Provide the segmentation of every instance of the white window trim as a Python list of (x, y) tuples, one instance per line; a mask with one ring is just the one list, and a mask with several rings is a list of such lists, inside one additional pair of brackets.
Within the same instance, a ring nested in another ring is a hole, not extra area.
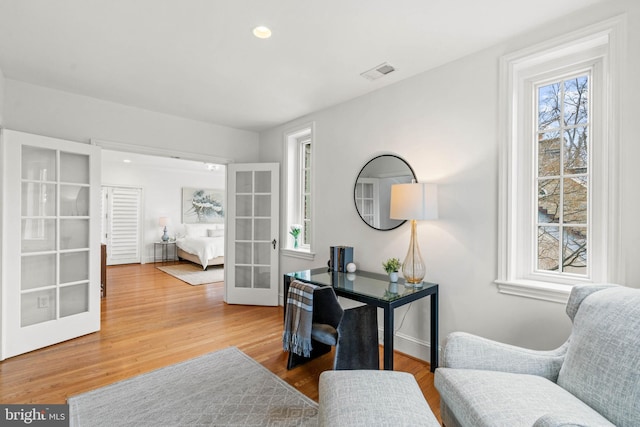
[[(281, 229), (285, 231), (280, 241), (287, 243), (279, 245), (281, 254), (292, 257), (310, 260), (315, 260), (315, 254), (313, 250), (313, 245), (315, 241), (315, 235), (314, 231), (315, 227), (315, 203), (311, 204), (311, 230), (308, 230), (311, 243), (310, 245), (302, 245), (296, 249), (292, 248), (290, 244), (289, 225), (292, 223), (297, 223), (300, 216), (298, 209), (299, 204), (297, 200), (298, 199), (300, 182), (298, 173), (291, 173), (291, 168), (295, 166), (298, 171), (299, 158), (297, 146), (301, 138), (311, 138), (311, 189), (312, 199), (315, 192), (315, 142), (314, 138), (315, 132), (315, 123), (311, 122), (300, 125), (288, 130), (284, 134), (284, 145), (283, 149), (284, 157), (284, 169), (285, 177), (284, 181), (285, 207), (284, 223)], [(296, 188), (296, 194), (290, 194), (290, 188)]]
[[(566, 303), (573, 284), (584, 282), (603, 281), (620, 283), (623, 279), (623, 265), (620, 234), (621, 201), (620, 196), (620, 160), (619, 137), (621, 130), (620, 112), (621, 62), (624, 54), (626, 17), (620, 16), (532, 47), (501, 57), (500, 74), (499, 112), (502, 121), (499, 128), (500, 136), (498, 268), (497, 286), (500, 293), (562, 303)], [(599, 63), (604, 85), (602, 104), (604, 121), (601, 134), (603, 144), (597, 154), (602, 160), (606, 171), (600, 171), (600, 187), (595, 191), (601, 198), (598, 203), (602, 208), (591, 220), (597, 220), (601, 227), (592, 231), (602, 247), (602, 262), (592, 270), (591, 278), (564, 280), (555, 277), (543, 278), (531, 275), (522, 268), (522, 254), (523, 234), (531, 232), (518, 225), (526, 223), (524, 206), (530, 206), (530, 189), (523, 192), (522, 173), (527, 173), (531, 176), (533, 153), (516, 149), (523, 136), (523, 99), (519, 96), (527, 93), (526, 82), (534, 75), (541, 76), (554, 61), (557, 65), (572, 57), (571, 63)], [(595, 50), (599, 51), (598, 55), (589, 57)]]

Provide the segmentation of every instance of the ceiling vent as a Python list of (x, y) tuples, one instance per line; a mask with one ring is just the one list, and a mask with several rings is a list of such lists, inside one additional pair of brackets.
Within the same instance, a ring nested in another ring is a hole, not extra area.
[(360, 74), (363, 77), (367, 79), (372, 81), (380, 78), (396, 70), (392, 65), (385, 62), (371, 69)]

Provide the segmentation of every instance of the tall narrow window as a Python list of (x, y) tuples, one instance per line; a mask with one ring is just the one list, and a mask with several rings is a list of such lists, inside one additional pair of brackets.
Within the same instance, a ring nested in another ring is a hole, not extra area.
[(565, 303), (573, 285), (580, 283), (619, 281), (621, 276), (619, 214), (620, 207), (619, 186), (618, 97), (619, 93), (621, 45), (624, 22), (622, 18), (616, 18), (501, 58), (501, 80), (504, 84), (501, 95), (502, 142), (500, 164), (500, 228), (497, 284), (499, 292)]
[(302, 245), (305, 247), (309, 247), (311, 240), (310, 232), (311, 228), (311, 172), (311, 137), (306, 137), (299, 142), (300, 146), (301, 160), (300, 159), (301, 169), (300, 174), (302, 179), (301, 188), (301, 194), (302, 206), (300, 207), (301, 215), (301, 220), (302, 230), (301, 234), (302, 238)]
[(283, 228), (287, 234), (283, 238), (284, 244), (280, 246), (286, 250), (288, 255), (306, 258), (312, 258), (313, 254), (312, 248), (313, 242), (313, 124), (309, 124), (285, 134), (286, 184), (286, 210), (285, 223)]
[(590, 190), (589, 185), (590, 178), (589, 156), (590, 151), (589, 75), (581, 75), (537, 86), (537, 136), (537, 166), (536, 170), (537, 192), (537, 252), (537, 270), (565, 274), (587, 275), (590, 236), (589, 219)]

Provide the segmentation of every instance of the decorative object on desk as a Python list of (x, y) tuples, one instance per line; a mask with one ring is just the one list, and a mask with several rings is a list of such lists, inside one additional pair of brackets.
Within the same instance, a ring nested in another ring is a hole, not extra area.
[(384, 270), (388, 273), (390, 281), (391, 283), (397, 282), (398, 278), (398, 272), (402, 264), (400, 262), (398, 258), (390, 258), (382, 264)]
[(417, 237), (417, 220), (427, 220), (438, 219), (438, 211), (437, 188), (436, 184), (418, 183), (412, 183), (408, 184), (397, 184), (391, 186), (390, 217), (396, 219), (403, 219), (411, 221), (411, 236), (409, 248), (405, 259), (402, 268), (403, 275), (408, 283), (416, 286), (420, 286), (426, 273), (425, 265), (420, 253)]
[(354, 273), (357, 269), (356, 264), (352, 262), (351, 262), (346, 265), (346, 271), (349, 273)]
[(168, 242), (170, 237), (169, 236), (167, 231), (167, 227), (170, 223), (170, 218), (164, 216), (159, 218), (158, 224), (162, 227), (164, 227), (163, 232), (164, 233), (160, 239), (164, 242)]
[(333, 271), (342, 272), (346, 272), (346, 266), (353, 261), (353, 256), (354, 248), (349, 246), (330, 246), (330, 257), (329, 266)]
[(301, 232), (301, 225), (297, 224), (291, 224), (289, 234), (293, 236), (294, 240), (294, 249), (296, 249), (299, 247), (299, 243), (298, 239)]
[(224, 191), (222, 190), (195, 188), (188, 188), (184, 187), (182, 191), (182, 223), (186, 224), (203, 223), (210, 223), (219, 222), (221, 218), (224, 218)]

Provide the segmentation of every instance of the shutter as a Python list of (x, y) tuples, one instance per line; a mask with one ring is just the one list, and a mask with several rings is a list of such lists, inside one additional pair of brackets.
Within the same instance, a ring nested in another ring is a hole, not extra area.
[(109, 190), (109, 209), (108, 216), (110, 225), (107, 240), (108, 255), (107, 264), (110, 265), (136, 263), (141, 263), (141, 258), (140, 251), (141, 189), (137, 188), (110, 187)]

